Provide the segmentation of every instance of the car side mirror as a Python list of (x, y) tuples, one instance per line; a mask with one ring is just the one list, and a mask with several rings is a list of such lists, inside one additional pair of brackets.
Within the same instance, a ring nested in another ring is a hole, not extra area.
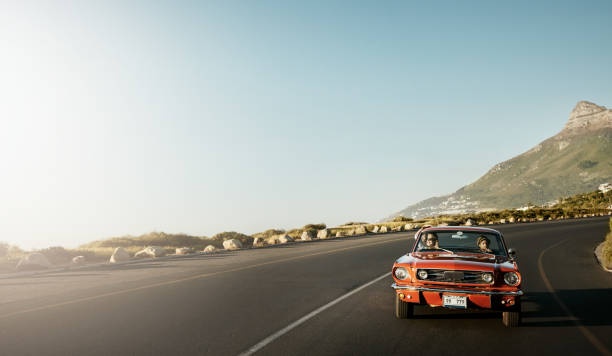
[(516, 250), (513, 248), (509, 248), (508, 251), (508, 253), (511, 258), (515, 258), (516, 256)]

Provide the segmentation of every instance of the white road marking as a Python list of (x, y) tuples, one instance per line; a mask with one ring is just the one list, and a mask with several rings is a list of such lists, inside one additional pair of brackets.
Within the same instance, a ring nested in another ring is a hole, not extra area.
[(389, 276), (391, 272), (386, 272), (386, 273), (374, 279), (328, 303), (311, 312), (280, 330), (267, 337), (238, 356), (245, 356), (252, 355), (274, 341), (298, 326), (320, 313), (333, 306), (345, 299), (375, 283)]

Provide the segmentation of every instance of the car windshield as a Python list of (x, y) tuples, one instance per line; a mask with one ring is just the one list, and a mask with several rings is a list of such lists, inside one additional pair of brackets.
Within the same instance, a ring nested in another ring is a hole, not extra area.
[(460, 252), (488, 254), (506, 256), (506, 252), (501, 238), (498, 234), (490, 232), (469, 231), (437, 230), (431, 230), (421, 233), (415, 252), (447, 252), (456, 253)]

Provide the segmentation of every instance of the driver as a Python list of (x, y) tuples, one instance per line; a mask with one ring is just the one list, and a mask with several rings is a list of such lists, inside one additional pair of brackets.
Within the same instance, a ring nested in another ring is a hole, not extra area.
[(423, 237), (424, 247), (426, 249), (439, 249), (439, 245), (438, 238), (436, 234), (431, 232), (429, 232)]
[(477, 238), (477, 245), (481, 252), (491, 253), (493, 251), (489, 248), (490, 242), (490, 240), (486, 237), (482, 235)]

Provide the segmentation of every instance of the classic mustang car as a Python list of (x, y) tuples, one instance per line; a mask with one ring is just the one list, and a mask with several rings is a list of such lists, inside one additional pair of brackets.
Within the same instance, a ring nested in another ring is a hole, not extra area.
[(415, 304), (464, 309), (470, 308), (495, 310), (502, 311), (502, 319), (505, 326), (514, 327), (519, 325), (521, 316), (521, 306), (520, 302), (522, 278), (516, 262), (513, 249), (507, 249), (501, 232), (486, 228), (449, 226), (447, 227), (424, 227), (415, 234), (415, 244), (412, 251), (396, 260), (392, 269), (396, 298), (395, 305), (396, 318), (412, 318)]

